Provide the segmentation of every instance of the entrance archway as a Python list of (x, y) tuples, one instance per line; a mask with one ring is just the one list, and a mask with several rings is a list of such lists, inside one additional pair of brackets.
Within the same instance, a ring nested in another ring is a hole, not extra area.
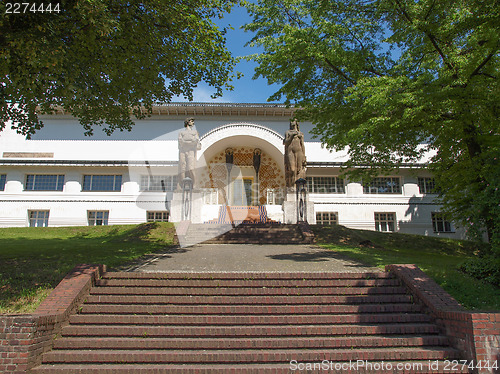
[[(205, 199), (205, 203), (235, 205), (256, 205), (279, 204), (281, 199), (277, 196), (285, 186), (283, 162), (283, 137), (274, 131), (263, 126), (245, 123), (224, 125), (211, 131), (201, 138), (202, 148), (201, 153), (206, 165), (200, 179), (200, 188), (208, 191), (211, 197)], [(257, 177), (255, 166), (254, 155), (256, 148), (260, 153), (259, 173)], [(228, 168), (226, 154), (229, 149), (232, 153), (232, 167)]]

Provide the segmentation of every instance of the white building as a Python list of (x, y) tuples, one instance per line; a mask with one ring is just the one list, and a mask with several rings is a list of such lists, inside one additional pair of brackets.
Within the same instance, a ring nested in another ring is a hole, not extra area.
[[(198, 152), (199, 174), (197, 181), (202, 201), (197, 221), (204, 222), (217, 220), (221, 205), (265, 205), (268, 216), (275, 221), (285, 222), (282, 204), (284, 184), (283, 137), (294, 109), (274, 104), (219, 104), (181, 103), (155, 107), (153, 117), (138, 121), (131, 132), (118, 132), (109, 137), (96, 128), (94, 137), (85, 137), (77, 120), (63, 112), (42, 118), (45, 126), (29, 140), (11, 130), (8, 125), (0, 135), (0, 226), (59, 226), (113, 224), (133, 224), (154, 220), (171, 219), (173, 191), (176, 186), (178, 155), (177, 137), (186, 117), (194, 117), (203, 148)], [(310, 135), (311, 123), (301, 123), (300, 130), (304, 133), (307, 162), (307, 176), (310, 208), (314, 211), (310, 223), (343, 225), (353, 228), (386, 231), (392, 231), (459, 238), (464, 234), (444, 219), (432, 193), (433, 177), (423, 169), (402, 170), (399, 174), (381, 176), (368, 185), (340, 177), (340, 168), (347, 160), (347, 152), (330, 152)], [(228, 179), (225, 167), (225, 152), (229, 147), (234, 151), (234, 167)], [(252, 163), (253, 151), (258, 147), (262, 152), (258, 181)]]

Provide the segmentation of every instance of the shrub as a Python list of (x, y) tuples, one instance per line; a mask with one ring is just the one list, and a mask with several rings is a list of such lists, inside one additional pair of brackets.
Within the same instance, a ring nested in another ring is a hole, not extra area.
[(477, 279), (483, 280), (496, 286), (500, 288), (500, 256), (494, 254), (490, 254), (483, 257), (479, 257), (470, 259), (466, 261), (459, 265), (459, 269), (463, 272)]

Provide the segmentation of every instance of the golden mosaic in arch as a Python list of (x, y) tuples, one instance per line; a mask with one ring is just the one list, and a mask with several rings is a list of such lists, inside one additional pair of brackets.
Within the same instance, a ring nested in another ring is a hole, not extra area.
[[(277, 161), (272, 158), (266, 152), (262, 150), (259, 174), (259, 204), (263, 205), (267, 203), (266, 190), (269, 189), (284, 188), (285, 184), (285, 177), (282, 168), (278, 165)], [(200, 185), (201, 188), (219, 188), (219, 201), (223, 201), (222, 190), (227, 185), (227, 175), (225, 150), (222, 150), (214, 156), (207, 162), (208, 170), (201, 172)], [(233, 148), (233, 165), (240, 166), (248, 166), (253, 167), (253, 157), (254, 147), (239, 146)]]

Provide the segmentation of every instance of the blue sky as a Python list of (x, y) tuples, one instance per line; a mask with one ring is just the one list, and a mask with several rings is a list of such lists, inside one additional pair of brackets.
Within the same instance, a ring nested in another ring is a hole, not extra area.
[[(194, 91), (194, 102), (221, 102), (244, 103), (266, 103), (268, 97), (278, 90), (277, 85), (269, 86), (265, 78), (260, 78), (253, 81), (254, 69), (257, 64), (253, 62), (241, 61), (236, 66), (235, 71), (243, 72), (243, 77), (232, 82), (234, 89), (233, 91), (225, 91), (223, 97), (214, 100), (209, 97), (216, 91), (207, 85), (201, 84)], [(252, 34), (239, 28), (244, 24), (250, 22), (251, 18), (246, 9), (239, 6), (235, 6), (230, 14), (225, 15), (224, 19), (215, 21), (220, 26), (232, 25), (233, 30), (228, 30), (226, 36), (228, 48), (235, 57), (240, 57), (249, 55), (258, 52), (256, 48), (245, 47), (246, 43), (251, 40)], [(184, 100), (174, 100), (177, 101), (186, 101)]]

